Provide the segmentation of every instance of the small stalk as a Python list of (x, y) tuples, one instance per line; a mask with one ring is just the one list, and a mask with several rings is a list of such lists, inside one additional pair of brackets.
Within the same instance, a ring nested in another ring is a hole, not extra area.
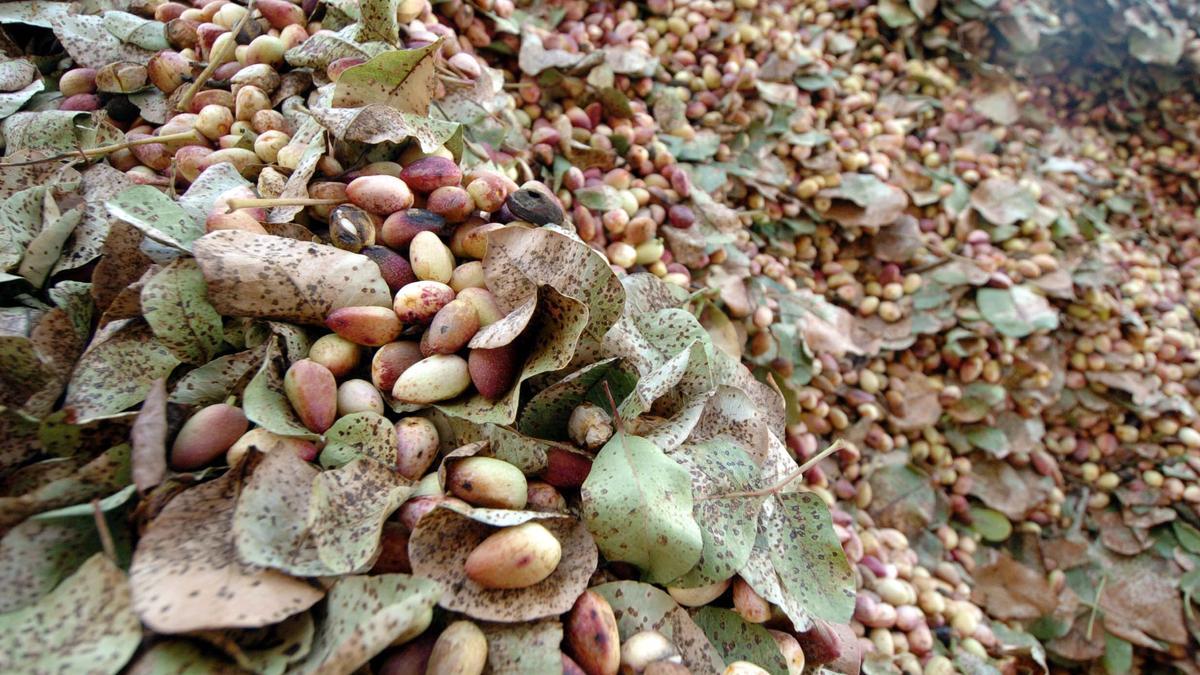
[(99, 499), (93, 499), (91, 503), (93, 508), (93, 515), (99, 538), (104, 552), (109, 559), (115, 563), (118, 561), (116, 549), (112, 535), (109, 529), (105, 515), (101, 508)]
[(243, 208), (257, 208), (283, 206), (312, 206), (335, 205), (346, 203), (347, 199), (321, 198), (284, 198), (235, 198), (227, 201), (228, 212)]
[[(189, 109), (192, 100), (210, 78), (215, 71), (229, 55), (229, 51), (236, 48), (235, 42), (231, 41), (230, 46), (219, 53), (210, 54), (208, 64), (189, 86), (181, 98), (176, 107), (178, 111), (185, 112)], [(231, 31), (236, 36), (244, 27), (249, 20), (255, 9), (253, 0), (247, 4), (247, 11)]]
[(843, 439), (839, 439), (800, 466), (775, 484), (757, 490), (736, 492), (710, 496), (702, 498), (702, 500), (766, 497), (780, 491), (796, 479), (800, 477), (822, 460), (831, 454), (843, 448), (846, 444)]
[(87, 149), (81, 149), (67, 153), (63, 153), (39, 159), (10, 163), (0, 163), (2, 168), (25, 166), (68, 159), (77, 158), (81, 155), (86, 159), (92, 159), (137, 146), (199, 139), (196, 130), (190, 130), (162, 136), (155, 136)]

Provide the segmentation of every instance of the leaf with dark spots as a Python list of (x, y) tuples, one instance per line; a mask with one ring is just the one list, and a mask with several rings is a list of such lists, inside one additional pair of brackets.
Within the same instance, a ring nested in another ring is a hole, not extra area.
[(653, 630), (663, 634), (676, 646), (689, 670), (696, 675), (715, 675), (722, 672), (725, 666), (721, 654), (708, 639), (704, 632), (692, 619), (667, 593), (652, 585), (635, 581), (616, 581), (595, 586), (590, 589), (604, 597), (612, 607), (618, 626), (619, 634), (622, 641), (641, 631)]

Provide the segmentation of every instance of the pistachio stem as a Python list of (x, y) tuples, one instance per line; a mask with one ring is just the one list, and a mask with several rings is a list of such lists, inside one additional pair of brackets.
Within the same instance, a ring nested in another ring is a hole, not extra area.
[(0, 163), (1, 168), (35, 165), (41, 163), (50, 162), (79, 157), (81, 155), (88, 159), (104, 156), (114, 152), (138, 146), (159, 143), (165, 143), (198, 139), (198, 133), (194, 129), (161, 136), (155, 136), (122, 142), (110, 145), (58, 154), (39, 159), (10, 163)]
[(834, 452), (843, 448), (846, 444), (843, 439), (837, 439), (832, 444), (800, 466), (775, 484), (757, 490), (736, 492), (709, 496), (702, 498), (703, 500), (764, 497), (776, 493), (801, 476), (826, 457)]
[(243, 208), (252, 208), (286, 206), (312, 206), (335, 205), (346, 203), (346, 199), (326, 198), (281, 198), (238, 198), (227, 200), (228, 212)]
[[(177, 104), (176, 109), (185, 113), (189, 108), (192, 100), (217, 69), (229, 55), (229, 51), (235, 48), (235, 43), (231, 41), (221, 45), (222, 49), (209, 55), (209, 60), (206, 66), (201, 72), (190, 84)], [(247, 11), (233, 28), (231, 32), (236, 36), (244, 27), (249, 20), (255, 9), (254, 0), (247, 3)]]
[(103, 550), (107, 557), (115, 563), (118, 559), (113, 538), (109, 529), (106, 518), (101, 508), (99, 499), (93, 499), (91, 503), (93, 508), (93, 516)]

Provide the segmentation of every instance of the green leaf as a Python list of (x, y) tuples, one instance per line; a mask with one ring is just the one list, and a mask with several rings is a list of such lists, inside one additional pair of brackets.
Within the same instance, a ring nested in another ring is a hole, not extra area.
[(10, 156), (20, 150), (42, 150), (54, 153), (62, 153), (94, 148), (104, 144), (123, 142), (123, 134), (103, 120), (100, 115), (79, 112), (55, 111), (23, 112), (14, 113), (2, 121), (0, 129), (6, 141), (5, 153)]
[(204, 364), (211, 360), (221, 343), (223, 331), (222, 318), (207, 300), (206, 284), (197, 264), (192, 258), (181, 258), (170, 263), (148, 281), (141, 291), (141, 304), (144, 318), (162, 344), (181, 360), (188, 363)]
[(303, 612), (292, 616), (275, 625), (254, 629), (198, 633), (198, 637), (211, 641), (215, 647), (224, 651), (242, 667), (259, 675), (282, 675), (290, 664), (300, 661), (310, 652), (315, 626), (311, 612)]
[(145, 49), (135, 44), (124, 42), (106, 29), (105, 19), (100, 16), (72, 12), (54, 22), (53, 30), (56, 37), (79, 67), (101, 68), (110, 63), (121, 61), (128, 61), (138, 63), (146, 63), (153, 54), (153, 49)]
[[(46, 87), (43, 81), (39, 75), (18, 89), (0, 93), (0, 120), (16, 112)], [(0, 69), (9, 64), (22, 62), (16, 61), (10, 61), (0, 65)]]
[(990, 288), (980, 288), (976, 295), (976, 302), (983, 317), (1003, 335), (1020, 338), (1027, 336), (1039, 330), (1052, 330), (1058, 327), (1059, 323), (1058, 313), (1044, 297), (1026, 285), (1018, 285), (1008, 289)]
[(131, 608), (130, 584), (124, 573), (102, 554), (96, 554), (51, 593), (32, 606), (0, 616), (0, 671), (15, 673), (69, 672), (118, 673), (134, 653), (142, 639), (142, 627)]
[(798, 630), (808, 630), (814, 617), (836, 623), (847, 623), (854, 611), (855, 589), (853, 574), (833, 528), (828, 508), (815, 493), (795, 492), (775, 495), (765, 503), (759, 521), (759, 536), (749, 561), (739, 574), (764, 598), (780, 606)]
[(208, 650), (193, 642), (180, 639), (167, 639), (156, 642), (138, 657), (128, 672), (140, 675), (240, 675), (243, 671)]
[(342, 466), (359, 458), (370, 458), (388, 466), (396, 467), (398, 443), (394, 426), (388, 419), (374, 412), (360, 412), (342, 416), (325, 433), (326, 444), (319, 458), (322, 467), (331, 468)]
[(989, 452), (999, 457), (1005, 456), (1009, 450), (1008, 439), (1002, 430), (994, 427), (978, 427), (967, 432), (966, 437), (974, 446)]
[(560, 646), (563, 640), (563, 628), (557, 617), (537, 621), (512, 624), (500, 623), (480, 623), (488, 642), (487, 664), (488, 670), (493, 673), (556, 673), (562, 669), (562, 652)]
[(706, 605), (692, 615), (693, 620), (703, 630), (709, 641), (720, 652), (726, 664), (736, 661), (744, 661), (752, 663), (775, 675), (789, 675), (788, 665), (775, 641), (763, 626), (746, 622), (741, 616), (730, 610)]
[(694, 673), (721, 673), (725, 666), (720, 653), (708, 639), (704, 632), (692, 619), (667, 593), (652, 585), (636, 581), (619, 581), (597, 585), (589, 589), (604, 597), (613, 609), (622, 642), (640, 631), (653, 630), (661, 633), (677, 647), (686, 666)]
[(329, 592), (325, 606), (325, 617), (317, 630), (310, 655), (293, 669), (298, 673), (352, 673), (392, 643), (402, 644), (423, 632), (431, 621), (433, 608), (441, 592), (439, 585), (431, 580), (400, 574), (343, 577)]
[(1131, 643), (1105, 632), (1104, 640), (1105, 644), (1104, 655), (1101, 662), (1109, 675), (1118, 675), (1133, 672), (1133, 647)]
[(1001, 542), (1007, 540), (1012, 534), (1012, 524), (1004, 514), (989, 508), (979, 507), (971, 507), (970, 512), (972, 520), (971, 527), (988, 541), (995, 542)]
[(699, 560), (703, 546), (702, 533), (692, 514), (693, 503), (691, 477), (685, 469), (648, 440), (620, 431), (599, 452), (581, 491), (585, 519), (601, 550), (608, 559), (630, 562), (644, 569), (652, 580), (664, 584), (689, 571)]
[(266, 348), (260, 347), (219, 357), (189, 372), (178, 381), (170, 395), (169, 400), (175, 403), (199, 406), (222, 402), (232, 394), (239, 392), (247, 381), (257, 373), (262, 363)]
[(120, 326), (99, 343), (93, 342), (77, 363), (67, 388), (65, 405), (73, 407), (79, 422), (120, 412), (142, 401), (153, 382), (168, 375), (180, 361), (155, 337), (146, 323), (132, 322)]
[(203, 223), (198, 224), (192, 220), (180, 205), (159, 190), (147, 185), (137, 185), (125, 190), (106, 202), (110, 215), (132, 225), (153, 241), (185, 251), (190, 251), (192, 242), (205, 234)]
[(131, 483), (130, 445), (122, 444), (110, 448), (91, 461), (81, 466), (70, 460), (49, 460), (29, 467), (25, 470), (44, 469), (49, 475), (36, 475), (36, 483), (22, 487), (19, 481), (9, 480), (15, 483), (12, 496), (0, 497), (0, 529), (13, 526), (30, 516), (71, 506), (87, 500), (105, 497), (119, 491)]
[(71, 237), (82, 218), (83, 213), (81, 209), (73, 209), (45, 224), (44, 228), (28, 243), (17, 272), (36, 287), (41, 288), (57, 262), (69, 237)]
[(386, 105), (373, 104), (362, 107), (346, 108), (336, 108), (319, 105), (312, 106), (310, 112), (336, 139), (376, 145), (388, 142), (401, 143), (415, 138), (424, 152), (431, 153), (445, 147), (453, 151), (455, 143), (461, 144), (462, 128), (459, 124), (429, 117), (427, 113), (418, 114), (402, 112)]
[(282, 449), (263, 455), (243, 488), (233, 518), (233, 536), (241, 560), (300, 576), (328, 576), (366, 572), (379, 548), (383, 522), (408, 494), (409, 488), (399, 483), (394, 471), (371, 459), (359, 459), (338, 470), (321, 472), (291, 452)]
[(690, 472), (695, 492), (694, 516), (701, 529), (703, 544), (701, 556), (696, 566), (670, 585), (689, 588), (711, 584), (731, 578), (748, 560), (756, 539), (758, 516), (764, 497), (724, 496), (751, 490), (758, 468), (743, 449), (728, 441), (709, 441), (704, 443), (684, 445), (671, 456)]
[(31, 243), (41, 230), (43, 225), (43, 210), (48, 188), (44, 186), (35, 186), (16, 192), (0, 203), (0, 269), (5, 270), (13, 268), (20, 262), (26, 248)]
[(111, 34), (122, 42), (131, 44), (146, 50), (155, 51), (170, 49), (171, 47), (165, 36), (165, 25), (161, 22), (147, 20), (129, 13), (116, 11), (104, 12), (103, 19), (103, 27)]
[(573, 192), (575, 201), (588, 209), (599, 211), (607, 211), (621, 208), (622, 202), (619, 194), (616, 189), (608, 185), (600, 185), (589, 187), (581, 188)]
[[(442, 44), (438, 41), (417, 49), (395, 50), (382, 53), (365, 62), (347, 69), (338, 77), (334, 90), (331, 104), (333, 108), (358, 108), (370, 105), (384, 105), (400, 113), (424, 116), (428, 114), (434, 91), (434, 84), (436, 55)], [(382, 4), (393, 3), (397, 0), (385, 0)], [(368, 6), (363, 5), (362, 9), (367, 12)], [(389, 41), (396, 41), (394, 34)], [(394, 21), (395, 10), (391, 13)]]
[(351, 57), (367, 60), (390, 49), (390, 45), (383, 42), (373, 42), (359, 43), (355, 38), (360, 30), (359, 25), (349, 25), (336, 32), (321, 31), (285, 53), (285, 59), (288, 64), (296, 68), (308, 67), (317, 70), (323, 70), (332, 62), (342, 58)]
[(619, 359), (606, 359), (581, 368), (536, 394), (524, 407), (517, 426), (523, 434), (537, 438), (564, 441), (568, 439), (567, 424), (571, 413), (581, 403), (590, 402), (606, 410), (609, 406), (605, 390), (606, 384), (615, 401), (622, 401), (630, 392), (637, 382), (636, 373)]
[(1172, 523), (1172, 530), (1180, 545), (1186, 550), (1195, 554), (1200, 554), (1200, 530), (1180, 519), (1176, 518)]
[(357, 6), (360, 17), (358, 24), (358, 39), (363, 41), (380, 40), (394, 45), (400, 43), (399, 36), (400, 28), (398, 20), (398, 16), (401, 0), (360, 0)]

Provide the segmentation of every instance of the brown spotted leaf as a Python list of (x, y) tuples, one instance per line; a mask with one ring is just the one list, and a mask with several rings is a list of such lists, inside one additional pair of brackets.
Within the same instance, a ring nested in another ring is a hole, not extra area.
[(407, 642), (425, 630), (432, 619), (432, 611), (441, 589), (437, 583), (429, 579), (399, 574), (385, 574), (376, 576), (353, 576), (341, 578), (330, 590), (325, 605), (325, 616), (317, 630), (309, 656), (292, 670), (297, 673), (329, 675), (349, 675), (389, 645)]
[(212, 232), (195, 241), (192, 248), (208, 285), (208, 299), (221, 315), (269, 318), (303, 324), (321, 324), (333, 309), (350, 306), (391, 306), (391, 295), (380, 274), (378, 266), (366, 257), (324, 245), (234, 230)]
[(393, 423), (381, 415), (368, 411), (342, 415), (325, 433), (325, 445), (319, 459), (320, 464), (327, 468), (339, 467), (359, 458), (370, 458), (383, 465), (395, 467), (397, 462), (398, 442)]
[(100, 16), (71, 13), (57, 18), (54, 22), (53, 29), (56, 37), (79, 67), (100, 68), (110, 63), (120, 61), (130, 61), (138, 63), (146, 63), (154, 52), (131, 43), (122, 42), (119, 38), (105, 28), (104, 18)]
[[(40, 475), (29, 475), (30, 485), (22, 487), (17, 477), (9, 477), (11, 496), (0, 497), (0, 530), (16, 524), (32, 515), (111, 495), (131, 483), (130, 447), (125, 443), (109, 449), (88, 463), (52, 460), (25, 468), (25, 474), (39, 474), (38, 467), (46, 470)], [(78, 449), (80, 435), (69, 434), (72, 449)], [(47, 438), (46, 427), (42, 426), (42, 444), (46, 445)], [(96, 430), (88, 430), (92, 434), (97, 434)]]
[(189, 258), (179, 258), (166, 266), (145, 283), (140, 296), (143, 316), (160, 342), (182, 361), (195, 364), (204, 364), (211, 360), (222, 341), (223, 333), (221, 316), (207, 300), (205, 280), (194, 260)]
[(200, 632), (197, 636), (212, 643), (214, 647), (223, 651), (245, 669), (260, 675), (282, 675), (288, 666), (305, 658), (310, 651), (315, 631), (315, 625), (311, 612), (304, 612), (292, 616), (277, 624), (257, 629)]
[(759, 666), (773, 675), (789, 675), (788, 663), (784, 659), (779, 647), (767, 629), (760, 625), (749, 623), (734, 611), (718, 607), (706, 606), (693, 613), (692, 618), (703, 631), (713, 646), (719, 651), (726, 663), (745, 661)]
[(239, 393), (242, 389), (257, 372), (267, 350), (266, 343), (254, 348), (219, 357), (189, 372), (179, 379), (170, 395), (170, 402), (186, 405), (205, 405), (221, 402), (233, 394)]
[(457, 124), (429, 117), (425, 114), (417, 114), (401, 112), (387, 105), (374, 104), (353, 108), (338, 108), (315, 105), (311, 107), (311, 113), (336, 139), (370, 144), (399, 143), (415, 138), (424, 152), (433, 152), (445, 145), (448, 149), (455, 145), (461, 147), (462, 128)]
[(94, 341), (80, 359), (68, 384), (65, 405), (72, 407), (80, 421), (120, 412), (131, 406), (141, 402), (155, 381), (166, 376), (178, 365), (179, 361), (153, 334), (149, 326), (138, 321), (124, 321), (99, 342)]
[(640, 631), (651, 630), (659, 632), (671, 640), (682, 656), (685, 664), (694, 675), (714, 675), (723, 671), (725, 666), (720, 654), (687, 613), (665, 592), (652, 585), (635, 581), (618, 581), (595, 586), (590, 589), (604, 597), (613, 609), (622, 642)]
[(45, 673), (59, 672), (118, 673), (133, 655), (142, 639), (142, 631), (130, 603), (130, 583), (124, 572), (102, 554), (95, 554), (51, 593), (32, 606), (0, 616), (0, 672)]
[(417, 49), (394, 50), (385, 52), (363, 63), (351, 67), (342, 72), (335, 85), (332, 102), (333, 108), (357, 108), (369, 105), (385, 105), (399, 112), (423, 116), (428, 114), (435, 87), (435, 63), (442, 44), (438, 41)]
[(877, 228), (894, 223), (908, 205), (908, 195), (904, 190), (884, 182), (870, 174), (842, 173), (841, 182), (837, 187), (823, 189), (819, 195), (834, 200), (832, 206), (824, 215), (845, 226), (871, 228)]
[(561, 644), (563, 640), (563, 627), (557, 617), (515, 624), (497, 623), (481, 623), (480, 627), (487, 639), (488, 646), (487, 663), (484, 674), (501, 675), (508, 673), (545, 673), (558, 672), (561, 668)]
[(139, 492), (145, 493), (162, 481), (167, 472), (167, 396), (165, 380), (159, 379), (152, 385), (131, 429), (130, 438), (132, 449), (132, 478)]
[(144, 533), (134, 554), (130, 572), (135, 609), (145, 625), (159, 633), (175, 633), (224, 628), (254, 628), (276, 623), (315, 604), (325, 594), (318, 587), (279, 572), (245, 564), (239, 560), (233, 537), (233, 520), (241, 474), (235, 469), (212, 481), (190, 488), (174, 498), (150, 524)]
[[(584, 591), (597, 563), (596, 547), (584, 524), (576, 519), (529, 511), (455, 510), (440, 506), (421, 519), (410, 539), (409, 552), (414, 574), (438, 581), (444, 590), (439, 601), (440, 607), (486, 621), (521, 622), (560, 614), (569, 610), (580, 593)], [(562, 546), (562, 559), (553, 573), (541, 582), (522, 589), (486, 589), (467, 578), (464, 568), (467, 557), (476, 546), (496, 530), (494, 526), (509, 526), (536, 519), (557, 538)]]

